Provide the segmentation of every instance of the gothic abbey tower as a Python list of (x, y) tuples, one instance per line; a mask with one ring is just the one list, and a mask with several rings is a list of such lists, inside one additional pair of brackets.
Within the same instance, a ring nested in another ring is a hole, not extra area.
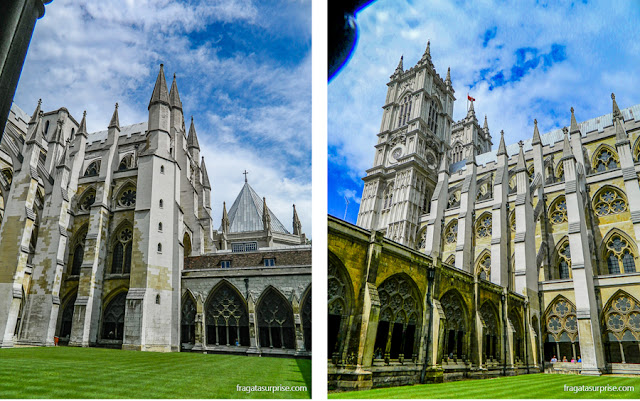
[(415, 66), (405, 71), (402, 58), (389, 80), (380, 131), (372, 168), (367, 170), (357, 223), (360, 227), (382, 231), (387, 238), (406, 245), (415, 246), (419, 240), (417, 236), (420, 216), (429, 211), (431, 199), (437, 190), (438, 170), (444, 155), (450, 153), (455, 161), (471, 158), (477, 154), (491, 149), (491, 138), (486, 120), (482, 129), (478, 123), (472, 102), (466, 118), (454, 124), (453, 109), (455, 98), (449, 70), (444, 80), (438, 75), (432, 62), (429, 42), (424, 54)]

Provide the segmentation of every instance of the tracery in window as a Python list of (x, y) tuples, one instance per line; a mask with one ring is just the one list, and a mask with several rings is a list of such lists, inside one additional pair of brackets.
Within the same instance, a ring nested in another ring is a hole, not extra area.
[(570, 279), (571, 260), (570, 249), (570, 245), (568, 241), (566, 241), (557, 248), (557, 264), (558, 278), (563, 279)]
[(134, 166), (133, 159), (133, 155), (127, 155), (122, 158), (122, 159), (119, 164), (118, 171), (122, 171), (133, 168)]
[(560, 296), (549, 306), (545, 319), (545, 360), (549, 361), (554, 354), (561, 361), (563, 356), (567, 356), (568, 360), (579, 355), (579, 336), (575, 305), (574, 305), (565, 298)]
[(290, 305), (286, 299), (273, 288), (269, 288), (263, 296), (257, 308), (257, 314), (259, 333), (260, 347), (281, 348), (295, 349), (295, 337), (293, 319), (293, 313)]
[(564, 196), (559, 196), (552, 204), (549, 210), (549, 214), (552, 224), (560, 224), (568, 221), (567, 218), (567, 209), (566, 200)]
[(625, 292), (620, 291), (608, 304), (603, 313), (607, 340), (605, 344), (605, 349), (608, 362), (613, 363), (640, 363), (640, 350), (638, 346), (638, 341), (640, 341), (640, 306), (636, 300)]
[(481, 279), (487, 280), (490, 278), (491, 266), (491, 255), (489, 252), (485, 252), (479, 259), (475, 271), (477, 276)]
[(81, 199), (79, 203), (80, 209), (85, 211), (89, 211), (91, 207), (95, 202), (95, 198), (96, 194), (95, 190), (91, 189), (86, 192)]
[(602, 216), (621, 213), (627, 210), (627, 205), (623, 196), (617, 191), (610, 187), (608, 187), (596, 194), (593, 201), (595, 213), (599, 216)]
[(195, 330), (196, 314), (197, 312), (195, 303), (192, 297), (188, 295), (186, 295), (183, 300), (181, 313), (181, 342), (195, 344)]
[(206, 315), (207, 341), (208, 345), (239, 345), (246, 346), (250, 345), (248, 312), (244, 301), (234, 288), (226, 282), (223, 282), (209, 298), (205, 306)]
[(126, 294), (126, 292), (122, 292), (114, 297), (106, 307), (103, 314), (102, 331), (102, 339), (115, 340), (123, 340), (124, 325)]
[(619, 168), (619, 162), (616, 153), (611, 149), (605, 146), (601, 148), (595, 154), (593, 163), (593, 167), (596, 172), (602, 172)]
[(111, 274), (126, 274), (130, 273), (131, 265), (132, 241), (133, 234), (130, 227), (125, 227), (120, 230), (115, 237), (113, 248), (112, 262), (111, 267)]
[(85, 171), (84, 176), (87, 177), (96, 176), (99, 174), (100, 168), (100, 162), (99, 160), (91, 163), (89, 165)]
[(136, 189), (132, 187), (128, 187), (123, 191), (121, 192), (119, 197), (118, 200), (118, 204), (121, 206), (126, 207), (130, 207), (135, 206), (136, 200)]
[(400, 103), (400, 107), (398, 115), (398, 127), (405, 125), (408, 121), (410, 117), (411, 110), (412, 104), (412, 96), (407, 94)]
[(479, 220), (476, 224), (476, 237), (481, 238), (490, 237), (492, 233), (492, 217), (490, 213), (486, 213), (481, 216)]
[(458, 223), (457, 219), (454, 219), (448, 226), (445, 233), (445, 243), (450, 244), (456, 243), (457, 239)]
[(621, 271), (625, 273), (635, 273), (636, 271), (635, 256), (628, 240), (621, 235), (616, 233), (607, 241), (604, 258), (606, 260), (609, 274), (619, 274)]
[(557, 166), (556, 171), (555, 178), (556, 176), (555, 182), (564, 182), (565, 178), (564, 177), (564, 166), (562, 161), (560, 161)]
[(427, 124), (432, 133), (433, 133), (437, 135), (438, 131), (438, 126), (439, 122), (438, 120), (439, 112), (439, 108), (438, 104), (435, 100), (431, 100), (429, 110), (429, 115)]
[(87, 233), (86, 229), (83, 229), (76, 237), (72, 247), (71, 264), (70, 275), (79, 275), (81, 271), (81, 267), (83, 263), (85, 242)]

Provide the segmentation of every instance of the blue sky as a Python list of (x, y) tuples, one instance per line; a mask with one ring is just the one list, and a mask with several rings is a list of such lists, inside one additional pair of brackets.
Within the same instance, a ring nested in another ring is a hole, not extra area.
[(467, 92), (476, 99), (475, 111), (481, 121), (486, 113), (496, 149), (500, 130), (504, 130), (507, 144), (530, 138), (533, 132), (533, 119), (537, 119), (541, 134), (570, 124), (570, 107), (575, 107), (576, 118), (581, 121), (612, 112), (610, 93), (615, 91), (617, 103), (623, 108), (640, 103), (640, 66), (640, 1), (586, 1), (564, 2), (542, 1), (408, 1), (379, 0), (358, 13), (359, 41), (351, 60), (328, 86), (328, 213), (343, 218), (345, 211), (345, 195), (349, 200), (347, 220), (356, 223), (365, 169), (371, 167), (389, 78), (403, 54), (405, 70), (417, 64), (430, 38), (432, 60), (438, 73), (444, 78), (449, 65), (455, 92), (454, 121), (465, 117)]
[(232, 203), (244, 183), (243, 170), (249, 170), (248, 181), (288, 229), (292, 230), (292, 203), (296, 204), (304, 232), (311, 238), (311, 0), (190, 0), (186, 1), (150, 0), (124, 0), (102, 1), (56, 0), (46, 6), (46, 14), (37, 23), (14, 100), (28, 115), (34, 111), (38, 98), (42, 98), (45, 112), (65, 106), (78, 121), (86, 108), (88, 131), (106, 130), (117, 101), (121, 126), (148, 120), (147, 108), (160, 63), (164, 63), (168, 85), (175, 72), (187, 126), (192, 115), (212, 186), (213, 227), (219, 228), (223, 201)]

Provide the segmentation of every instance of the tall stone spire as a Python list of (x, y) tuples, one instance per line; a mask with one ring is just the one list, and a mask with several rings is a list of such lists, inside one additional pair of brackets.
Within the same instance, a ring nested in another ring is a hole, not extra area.
[(497, 152), (497, 156), (504, 155), (502, 154), (507, 155), (506, 148), (504, 137), (504, 132), (505, 131), (501, 130), (501, 134), (498, 151)]
[(193, 115), (191, 118), (191, 122), (189, 131), (187, 139), (187, 142), (188, 148), (197, 148), (199, 151), (199, 144), (193, 120)]
[(516, 172), (523, 170), (526, 170), (525, 158), (523, 149), (523, 145), (524, 145), (523, 141), (519, 141), (519, 150), (518, 159), (515, 171)]
[(567, 126), (563, 127), (564, 138), (563, 145), (563, 151), (562, 158), (572, 158), (574, 157), (569, 139), (569, 132)]
[(293, 204), (293, 234), (296, 235), (300, 235), (302, 234), (301, 223), (298, 216), (296, 209), (295, 204)]
[(76, 134), (77, 135), (84, 135), (86, 139), (87, 135), (86, 122), (86, 110), (84, 110), (83, 113), (83, 117), (80, 124), (79, 128)]
[(150, 101), (149, 108), (156, 103), (163, 103), (169, 106), (169, 98), (166, 81), (165, 77), (164, 72), (163, 64), (160, 64), (160, 69)]
[(615, 94), (612, 92), (611, 96), (613, 104), (613, 121), (615, 125), (616, 131), (616, 139), (618, 142), (623, 141), (628, 141), (628, 136), (624, 128), (624, 119), (615, 99)]
[(41, 111), (41, 107), (42, 99), (39, 99), (38, 102), (37, 106), (33, 113), (29, 122), (29, 125), (34, 124), (36, 121)]
[(221, 228), (223, 233), (229, 233), (230, 222), (229, 219), (227, 212), (226, 206), (226, 202), (223, 202), (223, 212), (222, 217)]
[(404, 72), (403, 67), (403, 55), (401, 55), (401, 57), (397, 67), (394, 73), (395, 74), (403, 73)]
[(204, 188), (211, 189), (211, 187), (204, 159), (204, 157), (203, 156), (201, 162), (202, 180), (202, 184)]
[(576, 133), (580, 134), (580, 131), (577, 124), (574, 112), (574, 108), (572, 106), (570, 110), (571, 112), (571, 117), (570, 130), (570, 134), (572, 134)]
[(532, 142), (532, 145), (536, 145), (541, 144), (541, 140), (537, 124), (537, 119), (534, 119), (534, 130)]
[(182, 105), (179, 94), (176, 81), (176, 75), (174, 72), (173, 79), (173, 80), (169, 94), (169, 103), (172, 109), (173, 108), (178, 108), (182, 110)]
[(118, 102), (117, 104), (116, 102), (114, 111), (109, 125), (108, 128), (115, 128), (119, 130), (120, 130), (120, 126), (118, 112)]

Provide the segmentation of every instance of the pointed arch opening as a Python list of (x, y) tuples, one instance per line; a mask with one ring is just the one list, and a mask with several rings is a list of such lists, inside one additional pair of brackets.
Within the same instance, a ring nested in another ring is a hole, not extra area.
[(486, 280), (490, 280), (491, 274), (491, 254), (489, 250), (485, 249), (480, 254), (476, 260), (475, 267), (475, 276), (479, 279)]
[(550, 220), (553, 225), (565, 223), (568, 221), (566, 199), (564, 195), (560, 195), (553, 200), (548, 210), (548, 215)]
[(111, 298), (104, 309), (102, 320), (102, 332), (101, 337), (105, 340), (109, 340), (122, 341), (124, 329), (125, 307), (127, 291), (122, 291)]
[(84, 251), (87, 233), (88, 231), (88, 225), (83, 225), (74, 237), (71, 243), (70, 249), (70, 253), (68, 261), (68, 274), (73, 276), (77, 276), (81, 274), (81, 269), (84, 259)]
[(134, 159), (133, 154), (128, 154), (121, 158), (119, 165), (118, 166), (118, 171), (123, 171), (134, 168)]
[(77, 296), (77, 292), (75, 292), (67, 297), (61, 309), (61, 317), (59, 325), (58, 335), (60, 343), (64, 344), (69, 342), (71, 332), (72, 328), (73, 316), (74, 309)]
[(87, 177), (98, 176), (100, 171), (100, 166), (101, 162), (100, 160), (96, 160), (92, 162), (91, 162), (85, 170), (84, 175), (84, 177)]
[(568, 279), (572, 278), (570, 244), (568, 239), (565, 235), (556, 245), (552, 265), (553, 266), (552, 275), (552, 279)]
[(191, 293), (187, 290), (184, 295), (182, 300), (181, 315), (181, 342), (183, 345), (195, 344), (195, 338), (196, 316), (197, 312), (196, 303)]
[(488, 212), (484, 212), (476, 221), (475, 228), (475, 233), (477, 238), (484, 238), (491, 237), (492, 233), (492, 214)]
[(258, 322), (260, 347), (267, 348), (295, 349), (295, 333), (293, 319), (293, 310), (288, 300), (277, 290), (270, 285), (263, 293), (259, 301), (256, 309)]
[(90, 211), (91, 207), (95, 202), (96, 198), (96, 190), (92, 187), (85, 190), (82, 195), (77, 205), (79, 210), (84, 211)]
[(112, 255), (111, 260), (110, 274), (129, 274), (131, 270), (132, 248), (133, 232), (131, 223), (127, 221), (122, 223), (115, 232), (112, 238), (111, 251)]
[(559, 361), (575, 359), (580, 355), (580, 349), (578, 328), (575, 305), (563, 296), (558, 295), (545, 311), (544, 320), (544, 357), (545, 361), (550, 361), (554, 357)]
[(381, 307), (374, 349), (375, 358), (394, 359), (402, 359), (417, 360), (417, 349), (422, 317), (422, 297), (414, 281), (407, 275), (403, 273), (391, 275), (378, 286), (378, 293)]
[(457, 242), (458, 226), (458, 220), (455, 218), (446, 226), (445, 231), (444, 240), (445, 244), (454, 244)]
[(500, 342), (501, 336), (499, 315), (495, 306), (489, 301), (485, 301), (479, 310), (483, 322), (482, 343), (482, 348), (483, 362), (496, 362), (500, 360)]
[(248, 310), (244, 299), (233, 285), (225, 280), (223, 280), (212, 290), (205, 304), (206, 340), (208, 345), (245, 346), (250, 346)]
[(635, 298), (623, 290), (619, 290), (612, 296), (603, 309), (602, 318), (602, 325), (604, 333), (605, 354), (608, 363), (640, 364), (640, 302)]
[(328, 250), (328, 333), (328, 358), (336, 362), (340, 359), (346, 348), (346, 334), (349, 329), (349, 324), (354, 297), (353, 292), (354, 292), (349, 274), (341, 260), (332, 252)]
[(455, 290), (449, 290), (439, 299), (445, 315), (444, 323), (443, 360), (447, 361), (466, 360), (469, 353), (469, 347), (468, 343), (469, 329), (468, 317), (462, 296)]
[(508, 318), (512, 325), (514, 330), (513, 337), (513, 351), (514, 359), (515, 363), (521, 363), (525, 362), (524, 359), (524, 333), (523, 320), (521, 317), (521, 313), (516, 308), (512, 308), (508, 314)]

